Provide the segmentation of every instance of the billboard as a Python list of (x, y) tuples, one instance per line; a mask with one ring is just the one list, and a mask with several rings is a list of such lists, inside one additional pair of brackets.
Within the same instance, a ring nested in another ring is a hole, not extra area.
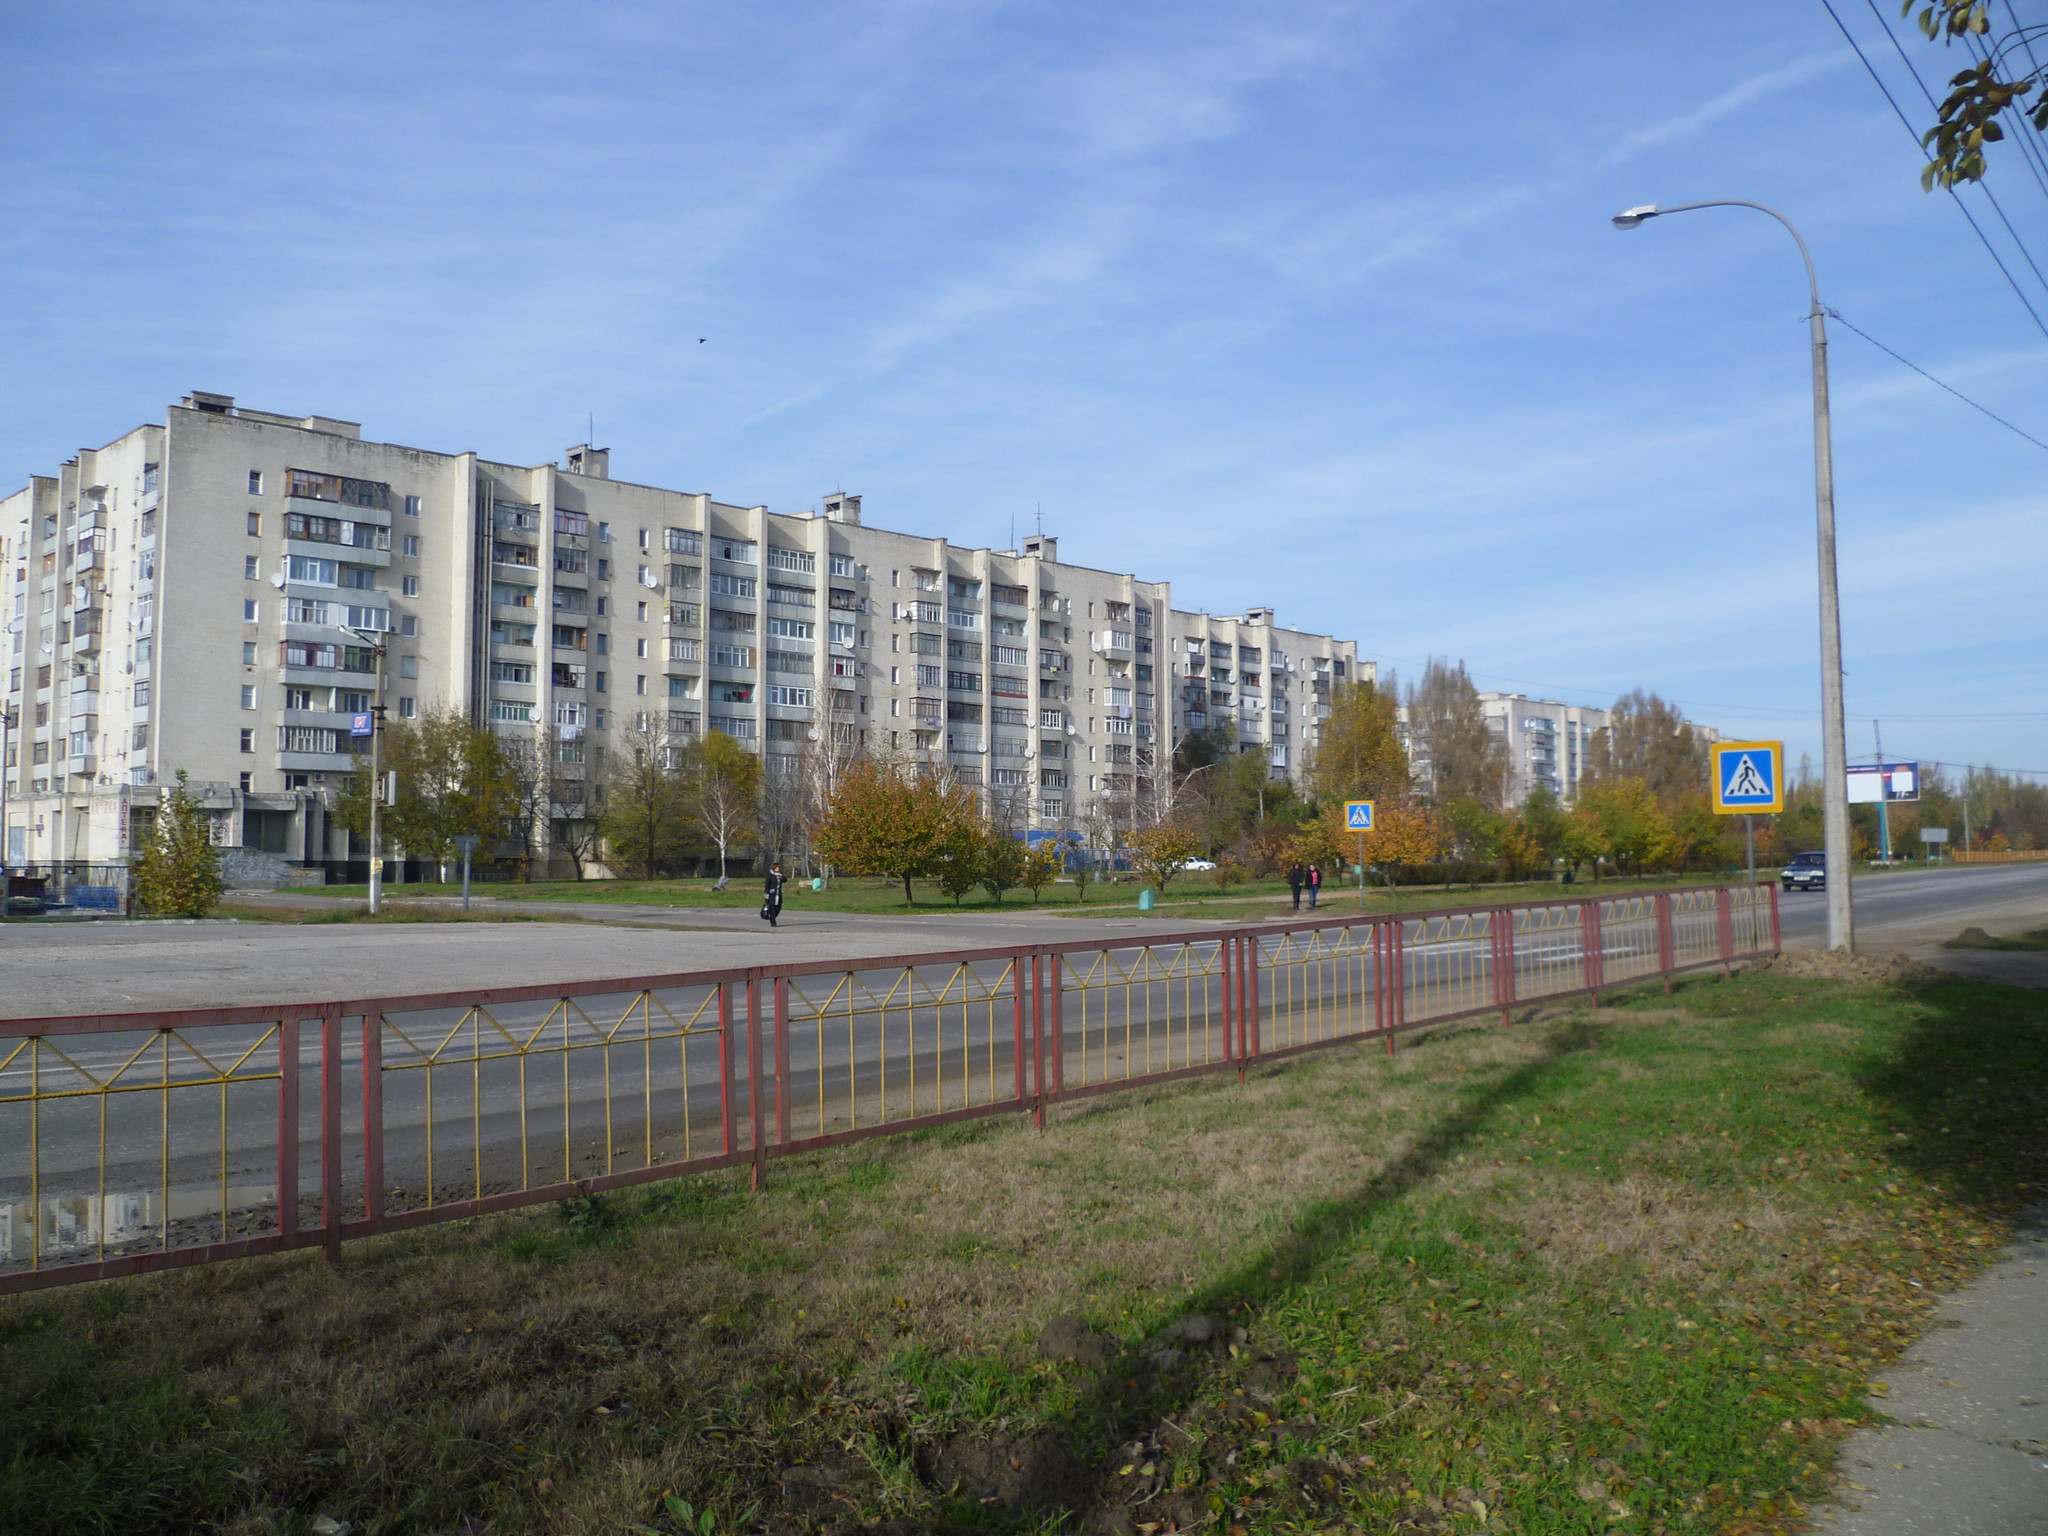
[(1850, 765), (1847, 770), (1848, 800), (1850, 804), (1911, 801), (1918, 800), (1919, 774), (1917, 762), (1909, 762), (1863, 765)]

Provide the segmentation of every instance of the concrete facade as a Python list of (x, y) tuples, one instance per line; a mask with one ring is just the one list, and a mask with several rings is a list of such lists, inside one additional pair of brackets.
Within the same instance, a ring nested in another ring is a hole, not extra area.
[(454, 706), (546, 763), (552, 848), (586, 862), (594, 781), (610, 756), (723, 731), (763, 755), (770, 801), (798, 797), (859, 749), (943, 763), (1019, 830), (1071, 831), (1101, 818), (1146, 820), (1164, 761), (1182, 735), (1227, 723), (1238, 749), (1259, 752), (1276, 778), (1300, 775), (1335, 682), (1374, 675), (1350, 641), (1281, 627), (1267, 608), (1225, 618), (1173, 609), (1167, 583), (1062, 562), (1049, 536), (999, 552), (864, 524), (859, 496), (827, 496), (821, 513), (787, 514), (609, 478), (608, 452), (584, 445), (559, 464), (521, 466), (364, 440), (354, 422), (253, 411), (224, 396), (194, 393), (166, 414), (0, 501), (0, 604), (7, 626), (6, 861), (96, 879), (126, 863), (135, 822), (182, 768), (217, 821), (217, 840), (305, 867), (336, 869), (366, 856), (326, 815), (353, 758), (350, 721), (380, 702), (394, 719)]
[(1538, 787), (1546, 788), (1567, 804), (1574, 799), (1586, 768), (1587, 754), (1594, 734), (1607, 726), (1608, 710), (1535, 698), (1517, 693), (1483, 692), (1478, 696), (1489, 727), (1503, 751), (1507, 770), (1507, 795), (1510, 803), (1519, 804)]

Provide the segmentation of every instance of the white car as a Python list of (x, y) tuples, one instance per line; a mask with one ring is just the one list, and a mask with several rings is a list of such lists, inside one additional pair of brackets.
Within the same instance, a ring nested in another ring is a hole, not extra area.
[(1212, 871), (1217, 868), (1216, 861), (1200, 858), (1182, 860), (1174, 866), (1177, 870), (1192, 871)]

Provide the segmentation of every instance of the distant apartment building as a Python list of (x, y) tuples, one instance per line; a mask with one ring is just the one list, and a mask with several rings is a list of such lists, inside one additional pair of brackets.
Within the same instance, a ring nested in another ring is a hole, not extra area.
[(1482, 692), (1479, 696), (1483, 713), (1503, 756), (1507, 776), (1506, 793), (1510, 803), (1519, 804), (1540, 787), (1568, 803), (1574, 799), (1587, 765), (1587, 756), (1594, 734), (1607, 726), (1608, 710), (1534, 698), (1516, 693)]
[(1102, 810), (1142, 820), (1175, 744), (1190, 731), (1219, 731), (1285, 779), (1301, 774), (1336, 682), (1375, 675), (1351, 641), (1280, 626), (1270, 608), (1222, 618), (1173, 608), (1168, 583), (1062, 562), (1050, 536), (998, 551), (863, 524), (860, 496), (827, 496), (821, 513), (786, 513), (610, 479), (608, 451), (586, 445), (535, 467), (364, 440), (356, 423), (251, 410), (226, 396), (194, 393), (165, 414), (0, 500), (0, 600), (9, 648), (0, 761), (6, 863), (88, 879), (117, 873), (166, 785), (183, 769), (229, 845), (251, 864), (361, 873), (368, 852), (329, 820), (335, 794), (355, 766), (352, 721), (380, 706), (398, 721), (450, 706), (549, 762), (551, 846), (585, 860), (597, 778), (612, 755), (721, 730), (762, 755), (771, 797), (820, 756), (866, 750), (941, 763), (1023, 831), (1071, 831)]

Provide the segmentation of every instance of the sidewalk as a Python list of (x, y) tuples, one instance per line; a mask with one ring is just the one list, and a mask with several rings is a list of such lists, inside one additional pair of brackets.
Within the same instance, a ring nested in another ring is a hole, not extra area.
[[(2033, 1210), (2002, 1257), (1973, 1284), (1943, 1300), (1927, 1333), (1870, 1387), (1870, 1401), (1894, 1422), (1857, 1430), (1845, 1444), (1836, 1467), (1843, 1480), (1834, 1503), (1815, 1509), (1811, 1529), (1841, 1536), (2041, 1536), (2048, 1531), (2048, 1204)], [(2048, 952), (1952, 950), (1922, 945), (1917, 958), (1964, 976), (2048, 988)]]
[(2002, 1258), (1977, 1281), (1941, 1304), (1932, 1329), (1871, 1387), (1871, 1398), (1895, 1423), (1858, 1430), (1846, 1443), (1837, 1466), (1844, 1480), (1836, 1504), (1816, 1510), (1812, 1529), (1847, 1536), (2002, 1536), (2048, 1532), (2048, 1207), (2037, 1208)]

